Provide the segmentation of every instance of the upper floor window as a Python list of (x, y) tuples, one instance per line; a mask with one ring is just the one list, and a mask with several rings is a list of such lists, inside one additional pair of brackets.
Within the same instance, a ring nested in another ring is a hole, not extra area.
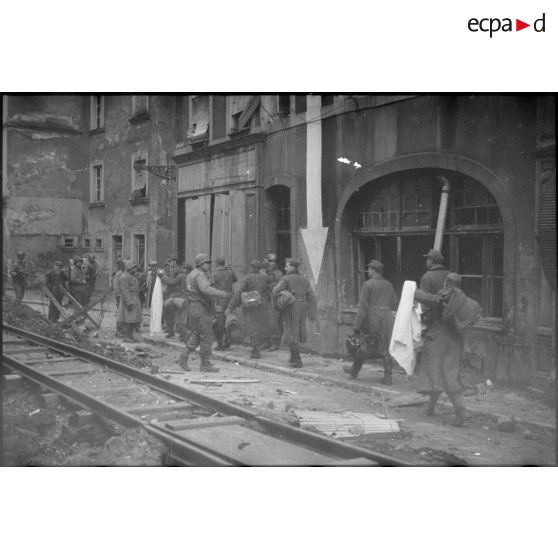
[(90, 130), (100, 129), (104, 128), (104, 95), (90, 95)]
[(192, 144), (193, 143), (206, 140), (208, 139), (209, 121), (209, 96), (194, 96), (190, 98), (190, 124), (188, 132), (188, 138)]
[(132, 156), (132, 197), (135, 199), (143, 199), (147, 198), (148, 175), (147, 171), (141, 168), (147, 165), (147, 153), (140, 153)]
[(322, 95), (321, 98), (321, 102), (322, 106), (325, 106), (333, 104), (334, 100), (334, 95)]
[(305, 95), (296, 95), (295, 98), (295, 113), (301, 113), (306, 112), (307, 108), (307, 96)]
[(132, 112), (133, 116), (139, 116), (146, 115), (149, 111), (149, 95), (132, 95)]
[(284, 116), (288, 116), (291, 111), (291, 102), (290, 95), (278, 95), (278, 111), (279, 115)]
[(96, 203), (104, 201), (104, 181), (103, 164), (91, 164), (90, 179), (90, 199), (91, 203)]

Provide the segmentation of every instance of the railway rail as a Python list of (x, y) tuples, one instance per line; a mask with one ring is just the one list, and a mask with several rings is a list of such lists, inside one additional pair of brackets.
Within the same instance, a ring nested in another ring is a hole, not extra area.
[(67, 400), (121, 427), (142, 427), (165, 445), (168, 462), (192, 466), (338, 466), (408, 465), (400, 460), (264, 417), (242, 407), (217, 399), (125, 364), (75, 346), (69, 345), (4, 323), (2, 359), (4, 370), (11, 370), (43, 386)]

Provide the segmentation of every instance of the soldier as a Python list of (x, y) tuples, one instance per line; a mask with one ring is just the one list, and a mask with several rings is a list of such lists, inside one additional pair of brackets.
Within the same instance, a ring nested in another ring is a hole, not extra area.
[(285, 289), (294, 295), (294, 302), (281, 311), (281, 315), (283, 326), (283, 341), (290, 346), (290, 354), (289, 365), (293, 368), (301, 368), (302, 364), (299, 346), (299, 342), (306, 343), (306, 316), (313, 322), (317, 320), (317, 303), (316, 296), (308, 280), (299, 273), (299, 262), (291, 258), (287, 258), (285, 269), (285, 275), (272, 290), (273, 295), (278, 295)]
[(186, 335), (188, 303), (187, 286), (187, 276), (192, 270), (192, 266), (185, 262), (182, 266), (178, 266), (173, 269), (174, 277), (171, 278), (162, 274), (158, 274), (162, 282), (173, 295), (164, 301), (163, 312), (168, 329), (167, 338), (173, 338), (175, 335), (175, 326), (177, 325), (181, 328), (180, 334), (183, 341)]
[[(358, 310), (354, 325), (354, 336), (359, 338), (361, 331), (369, 336), (375, 356), (381, 356), (383, 360), (384, 374), (381, 382), (387, 385), (392, 385), (392, 361), (389, 351), (389, 345), (394, 322), (394, 313), (397, 309), (398, 303), (395, 291), (391, 283), (383, 278), (384, 265), (375, 259), (368, 264), (370, 279), (365, 282), (361, 291)], [(352, 366), (344, 366), (343, 370), (355, 379), (364, 363), (366, 355), (361, 351), (356, 351)]]
[[(63, 265), (61, 261), (55, 261), (53, 264), (53, 269), (46, 274), (45, 281), (47, 287), (54, 297), (60, 304), (64, 295), (63, 288), (69, 279), (66, 274), (62, 269)], [(48, 320), (54, 323), (58, 321), (61, 313), (51, 300), (48, 311)]]
[(10, 273), (13, 282), (16, 300), (22, 301), (25, 293), (26, 282), (25, 277), (29, 275), (26, 271), (25, 254), (23, 251), (18, 251), (16, 255), (16, 262), (11, 266)]
[(216, 266), (212, 275), (212, 285), (216, 288), (229, 293), (229, 298), (216, 302), (216, 314), (215, 335), (217, 342), (216, 350), (223, 350), (230, 347), (230, 340), (225, 328), (226, 317), (225, 312), (233, 295), (233, 284), (238, 280), (233, 270), (226, 268), (224, 258), (219, 257), (215, 259)]
[(83, 257), (83, 260), (76, 262), (75, 268), (71, 272), (69, 280), (71, 288), (70, 292), (77, 302), (82, 306), (87, 305), (87, 261), (83, 262), (88, 259)]
[(266, 275), (260, 273), (262, 265), (259, 261), (253, 260), (250, 264), (251, 272), (244, 277), (236, 293), (231, 300), (227, 310), (227, 314), (235, 309), (242, 302), (242, 293), (259, 293), (259, 303), (252, 305), (246, 304), (242, 304), (247, 320), (247, 329), (246, 333), (250, 340), (252, 348), (250, 358), (257, 359), (261, 358), (260, 349), (262, 337), (268, 335), (268, 328), (270, 296), (270, 283), (271, 279)]
[(125, 260), (119, 258), (116, 263), (116, 267), (112, 275), (112, 287), (114, 291), (116, 301), (117, 309), (116, 336), (122, 337), (124, 335), (122, 327), (122, 323), (119, 319), (119, 310), (121, 297), (120, 284), (120, 279), (122, 275), (125, 271)]
[(119, 283), (121, 295), (121, 300), (117, 320), (122, 323), (121, 327), (124, 334), (124, 341), (132, 343), (138, 342), (134, 338), (133, 333), (137, 326), (141, 321), (141, 304), (139, 298), (139, 283), (136, 276), (137, 264), (132, 261), (127, 261), (124, 273), (120, 276)]
[(467, 298), (461, 289), (461, 277), (454, 273), (448, 273), (445, 278), (442, 289), (435, 295), (420, 289), (415, 290), (415, 300), (430, 309), (431, 321), (423, 334), (424, 342), (420, 360), (417, 365), (416, 374), (418, 379), (417, 392), (429, 395), (429, 401), (426, 406), (425, 411), (428, 416), (434, 415), (435, 405), (442, 391), (446, 392), (454, 407), (455, 417), (453, 426), (462, 426), (467, 415), (462, 396), (463, 384), (460, 375), (460, 368), (463, 340), (462, 335), (463, 329), (477, 320), (481, 310), (479, 303)]
[[(269, 334), (264, 340), (263, 349), (268, 349), (271, 351), (278, 351), (282, 333), (282, 326), (280, 314), (274, 303), (272, 298), (268, 305), (269, 319)], [(264, 260), (265, 266), (264, 272), (270, 279), (270, 291), (282, 278), (283, 274), (278, 267), (277, 255), (274, 253), (269, 253)]]
[(87, 278), (86, 280), (87, 298), (87, 302), (89, 302), (95, 290), (95, 286), (99, 267), (96, 261), (95, 255), (93, 253), (89, 253), (87, 262), (88, 264)]
[(443, 263), (444, 259), (442, 253), (438, 250), (432, 249), (422, 257), (426, 258), (426, 264), (427, 270), (420, 280), (420, 288), (421, 290), (431, 294), (437, 294), (443, 287), (444, 280), (450, 272)]
[(207, 254), (199, 254), (195, 259), (195, 269), (187, 275), (187, 291), (189, 303), (188, 316), (188, 322), (191, 333), (186, 343), (186, 348), (181, 354), (178, 362), (184, 370), (189, 371), (188, 360), (190, 354), (200, 345), (201, 372), (216, 372), (220, 370), (210, 364), (210, 359), (213, 340), (213, 320), (215, 312), (212, 297), (219, 297), (225, 299), (230, 295), (226, 292), (212, 287), (209, 278), (209, 271), (211, 262)]

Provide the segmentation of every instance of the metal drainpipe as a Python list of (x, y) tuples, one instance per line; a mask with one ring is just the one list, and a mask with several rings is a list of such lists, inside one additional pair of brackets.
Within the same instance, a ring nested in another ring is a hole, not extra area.
[(440, 180), (442, 184), (442, 190), (439, 211), (434, 245), (434, 249), (441, 251), (446, 219), (449, 199), (450, 185), (448, 179), (444, 176), (440, 176)]

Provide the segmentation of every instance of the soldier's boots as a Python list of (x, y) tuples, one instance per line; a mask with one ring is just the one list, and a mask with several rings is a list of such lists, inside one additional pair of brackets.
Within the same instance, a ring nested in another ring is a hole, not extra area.
[(209, 362), (209, 357), (202, 356), (201, 359), (200, 368), (200, 372), (213, 373), (219, 372), (221, 370), (220, 369), (212, 365), (210, 361)]
[(279, 350), (279, 340), (272, 338), (271, 339), (271, 346), (269, 347), (269, 351), (275, 351)]
[(302, 368), (303, 366), (300, 353), (300, 349), (298, 347), (296, 348), (291, 348), (291, 358), (289, 359), (289, 363), (291, 368)]
[(435, 409), (437, 401), (441, 394), (441, 392), (437, 391), (432, 391), (429, 396), (429, 400), (426, 404), (424, 410), (425, 414), (428, 416), (434, 416), (435, 414)]
[(352, 378), (356, 378), (358, 375), (364, 363), (364, 361), (360, 360), (355, 360), (353, 364), (351, 365), (347, 365), (343, 366), (343, 369), (345, 373), (349, 374)]
[(134, 330), (134, 325), (132, 324), (123, 324), (123, 331), (124, 335), (123, 340), (124, 342), (133, 343), (137, 343), (138, 341), (134, 338), (133, 334)]
[(188, 366), (188, 362), (190, 354), (190, 350), (189, 349), (185, 349), (180, 355), (179, 359), (176, 362), (182, 367), (184, 371), (190, 372), (191, 370), (192, 369)]
[(250, 354), (250, 358), (253, 359), (260, 359), (261, 357), (261, 355), (259, 347), (253, 347)]
[(262, 350), (266, 350), (271, 349), (272, 346), (271, 341), (269, 337), (266, 337), (261, 347)]
[(169, 329), (167, 334), (164, 336), (167, 338), (174, 338), (175, 336), (175, 332), (173, 328)]
[(384, 371), (384, 375), (382, 379), (379, 381), (385, 385), (392, 385), (392, 362), (390, 357), (384, 357), (383, 360)]
[(230, 348), (231, 344), (230, 336), (229, 333), (225, 333), (223, 345), (223, 349), (225, 350), (229, 348)]
[(459, 393), (449, 393), (448, 395), (454, 407), (455, 417), (450, 423), (452, 426), (459, 427), (463, 426), (464, 423), (467, 418), (467, 413), (464, 404), (462, 395)]

